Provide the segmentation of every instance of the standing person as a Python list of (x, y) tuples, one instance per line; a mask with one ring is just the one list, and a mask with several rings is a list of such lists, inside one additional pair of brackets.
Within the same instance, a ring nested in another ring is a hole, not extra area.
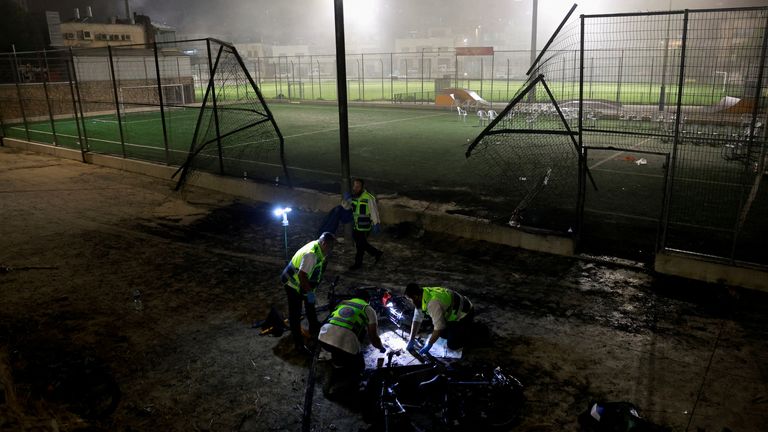
[(386, 351), (378, 334), (377, 315), (367, 301), (361, 298), (353, 298), (353, 299), (341, 301), (328, 318), (325, 324), (321, 327), (318, 338), (320, 345), (332, 354), (332, 358), (334, 365), (334, 372), (328, 381), (329, 389), (333, 382), (344, 381), (348, 387), (357, 389), (360, 382), (360, 375), (365, 367), (363, 355), (362, 342), (366, 334), (371, 344), (382, 353)]
[(448, 349), (461, 349), (469, 339), (474, 313), (473, 305), (466, 297), (452, 290), (440, 287), (420, 287), (415, 283), (410, 283), (406, 287), (405, 296), (414, 302), (415, 308), (411, 330), (406, 350), (410, 351), (414, 348), (415, 340), (422, 322), (424, 314), (429, 315), (432, 320), (434, 329), (427, 342), (418, 353), (425, 356), (430, 350), (439, 337), (446, 338)]
[(335, 242), (335, 236), (329, 232), (325, 232), (316, 240), (309, 242), (297, 251), (282, 272), (281, 277), (288, 300), (289, 320), (289, 327), (291, 331), (295, 347), (298, 352), (307, 354), (311, 352), (305, 347), (301, 329), (301, 319), (302, 301), (309, 326), (309, 330), (312, 337), (316, 337), (320, 327), (315, 308), (315, 289), (321, 281), (327, 264), (327, 258), (332, 249)]
[(356, 250), (356, 254), (354, 264), (348, 270), (356, 270), (361, 268), (364, 254), (366, 252), (373, 256), (377, 264), (383, 253), (383, 252), (369, 244), (367, 238), (371, 231), (376, 235), (380, 230), (380, 220), (376, 200), (376, 198), (366, 190), (362, 179), (355, 179), (353, 182), (352, 194), (349, 201), (352, 207), (353, 223), (353, 238), (355, 242)]

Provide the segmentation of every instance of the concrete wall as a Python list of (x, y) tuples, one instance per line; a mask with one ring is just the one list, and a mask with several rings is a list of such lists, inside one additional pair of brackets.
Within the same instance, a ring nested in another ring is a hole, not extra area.
[(661, 252), (655, 256), (654, 268), (659, 273), (677, 276), (714, 283), (743, 287), (768, 292), (768, 270), (744, 266), (737, 267), (703, 257), (677, 252)]
[[(24, 111), (29, 121), (39, 121), (48, 119), (48, 106), (46, 102), (44, 85), (40, 83), (32, 83), (28, 84), (19, 84), (18, 91), (24, 101)], [(22, 117), (16, 85), (12, 84), (1, 84), (0, 89), (0, 116), (4, 122), (11, 123), (21, 122)], [(64, 114), (72, 114), (73, 108), (69, 83), (65, 82), (47, 83), (49, 99), (54, 116)]]
[[(89, 81), (80, 83), (80, 92), (84, 113), (114, 111), (114, 90), (111, 81)], [(28, 121), (40, 121), (48, 119), (48, 107), (45, 97), (45, 90), (42, 83), (19, 84), (19, 91), (23, 100), (23, 108)], [(138, 103), (159, 105), (156, 88), (156, 79), (148, 79), (121, 80), (118, 88), (127, 88), (119, 92), (124, 103)], [(18, 101), (18, 94), (15, 84), (1, 84), (0, 89), (0, 115), (5, 123), (16, 123), (22, 121), (21, 107)], [(54, 117), (65, 113), (71, 115), (73, 111), (71, 92), (69, 83), (65, 82), (48, 83), (48, 93)], [(179, 78), (163, 78), (162, 84), (183, 84), (186, 103), (194, 103), (194, 95), (193, 78), (189, 76)], [(136, 88), (137, 85), (145, 88)]]

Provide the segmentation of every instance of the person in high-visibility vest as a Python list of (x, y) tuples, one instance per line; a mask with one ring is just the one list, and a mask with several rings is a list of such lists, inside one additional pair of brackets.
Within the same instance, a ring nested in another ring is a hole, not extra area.
[(325, 232), (316, 240), (309, 242), (297, 251), (281, 273), (281, 279), (288, 299), (289, 319), (289, 324), (296, 350), (301, 353), (309, 354), (309, 350), (304, 346), (304, 339), (301, 332), (301, 311), (303, 302), (306, 317), (309, 323), (309, 332), (315, 338), (320, 327), (315, 308), (315, 290), (321, 281), (327, 264), (327, 258), (335, 243), (335, 236), (331, 233)]
[(348, 269), (353, 270), (359, 269), (362, 265), (363, 257), (366, 252), (374, 257), (375, 263), (379, 262), (383, 252), (368, 243), (368, 235), (372, 232), (377, 235), (380, 230), (380, 221), (377, 204), (375, 196), (368, 192), (362, 179), (355, 179), (353, 182), (352, 193), (348, 201), (351, 205), (353, 220), (353, 238), (355, 242), (356, 250), (355, 260), (353, 265)]
[(427, 341), (418, 353), (425, 356), (430, 350), (439, 337), (446, 338), (448, 349), (460, 349), (465, 345), (469, 338), (474, 315), (474, 307), (468, 298), (452, 290), (441, 287), (421, 287), (415, 283), (409, 283), (406, 287), (405, 296), (414, 303), (415, 309), (407, 349), (409, 351), (413, 350), (416, 338), (425, 314), (432, 319), (434, 330)]
[(376, 313), (366, 300), (359, 298), (352, 299), (341, 301), (327, 319), (325, 324), (321, 327), (318, 338), (321, 346), (332, 354), (333, 360), (336, 365), (350, 367), (357, 371), (362, 371), (364, 367), (362, 342), (367, 334), (370, 344), (382, 352), (386, 352), (378, 333), (378, 319)]

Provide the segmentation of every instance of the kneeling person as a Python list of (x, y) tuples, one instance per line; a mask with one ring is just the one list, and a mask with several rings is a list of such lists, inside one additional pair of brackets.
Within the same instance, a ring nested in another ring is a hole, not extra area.
[(377, 317), (376, 313), (366, 300), (354, 298), (339, 303), (320, 330), (318, 339), (322, 347), (331, 353), (335, 365), (348, 369), (352, 373), (362, 372), (365, 366), (363, 356), (362, 341), (367, 332), (370, 343), (382, 352), (386, 351), (378, 334)]
[(415, 340), (422, 322), (424, 314), (428, 315), (432, 320), (434, 329), (427, 342), (418, 354), (426, 355), (438, 338), (442, 337), (446, 339), (448, 348), (453, 350), (462, 348), (468, 340), (474, 315), (474, 308), (468, 298), (452, 290), (440, 287), (420, 287), (415, 283), (409, 283), (406, 288), (405, 294), (415, 305), (414, 317), (407, 347), (409, 351), (414, 348)]

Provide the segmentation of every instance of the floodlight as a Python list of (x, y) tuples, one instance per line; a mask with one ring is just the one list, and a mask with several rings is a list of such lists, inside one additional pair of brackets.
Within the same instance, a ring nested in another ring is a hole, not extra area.
[(293, 210), (289, 207), (281, 208), (283, 207), (278, 207), (273, 210), (273, 214), (278, 217), (283, 216), (292, 211)]

